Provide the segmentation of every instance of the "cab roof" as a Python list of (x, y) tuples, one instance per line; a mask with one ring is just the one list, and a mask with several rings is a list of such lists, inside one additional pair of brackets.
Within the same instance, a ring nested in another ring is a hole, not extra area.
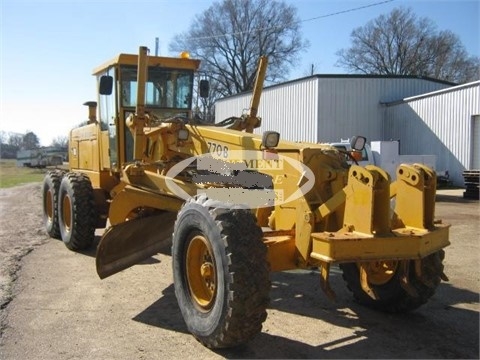
[[(148, 67), (154, 67), (171, 68), (178, 69), (197, 70), (200, 65), (200, 60), (185, 58), (181, 58), (153, 56), (148, 56)], [(103, 72), (107, 69), (113, 66), (120, 65), (127, 65), (136, 66), (138, 63), (138, 55), (132, 54), (125, 54), (121, 53), (112, 59), (97, 67), (93, 71), (93, 76)]]

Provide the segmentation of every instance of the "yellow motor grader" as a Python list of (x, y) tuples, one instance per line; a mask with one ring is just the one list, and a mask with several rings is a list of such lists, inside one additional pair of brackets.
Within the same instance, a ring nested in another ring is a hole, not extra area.
[[(345, 155), (329, 145), (283, 141), (275, 130), (258, 135), (252, 131), (262, 124), (257, 112), (268, 60), (261, 57), (249, 112), (214, 124), (204, 124), (192, 114), (195, 74), (201, 63), (184, 53), (178, 58), (149, 56), (147, 47), (140, 47), (138, 55), (122, 54), (94, 70), (98, 85), (98, 99), (87, 103), (89, 115), (87, 123), (72, 130), (69, 139), (69, 171), (51, 171), (46, 175), (43, 186), (43, 209), (45, 226), (50, 236), (61, 239), (70, 250), (81, 250), (94, 244), (96, 228), (106, 228), (97, 246), (96, 267), (102, 279), (127, 268), (171, 246), (175, 294), (188, 329), (204, 345), (213, 348), (231, 347), (245, 342), (261, 331), (269, 301), (269, 272), (317, 267), (320, 275), (320, 285), (330, 299), (336, 296), (328, 283), (331, 265), (339, 264), (348, 287), (357, 301), (373, 308), (390, 312), (409, 311), (421, 306), (432, 296), (441, 280), (448, 280), (443, 272), (444, 247), (449, 245), (447, 226), (434, 218), (436, 176), (433, 170), (418, 164), (402, 164), (397, 170), (397, 180), (392, 183), (386, 171), (374, 166), (362, 167), (345, 163)], [(209, 81), (202, 80), (197, 87), (201, 97), (208, 93)], [(354, 149), (361, 151), (365, 138), (357, 137), (351, 142)]]

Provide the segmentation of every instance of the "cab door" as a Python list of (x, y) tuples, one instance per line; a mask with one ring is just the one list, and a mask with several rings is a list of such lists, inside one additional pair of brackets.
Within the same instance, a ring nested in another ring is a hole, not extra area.
[[(113, 170), (117, 170), (119, 161), (118, 154), (117, 128), (119, 120), (117, 108), (118, 104), (117, 99), (117, 75), (114, 67), (110, 67), (107, 71), (100, 75), (99, 113), (100, 117), (100, 124), (102, 132), (107, 130), (108, 136), (108, 149), (102, 150), (107, 153), (108, 160), (104, 162), (104, 166), (109, 163), (109, 168)], [(110, 79), (111, 83), (107, 90), (107, 88), (102, 89), (102, 82), (106, 79)]]

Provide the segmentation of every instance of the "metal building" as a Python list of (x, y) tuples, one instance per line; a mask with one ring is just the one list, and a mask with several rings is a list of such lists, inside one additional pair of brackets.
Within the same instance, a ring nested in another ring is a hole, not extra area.
[[(464, 186), (462, 171), (480, 168), (480, 119), (479, 81), (458, 86), (450, 83), (427, 78), (407, 76), (329, 75), (316, 75), (264, 88), (258, 113), (262, 120), (262, 126), (254, 131), (260, 133), (266, 130), (274, 130), (280, 132), (282, 138), (294, 141), (323, 142), (337, 142), (355, 135), (365, 135), (369, 141), (382, 140), (400, 140), (400, 154), (433, 154), (437, 156), (436, 169), (440, 171), (448, 170), (451, 179), (455, 185)], [(215, 109), (217, 122), (234, 115), (239, 115), (248, 110), (251, 96), (250, 92), (218, 100)]]
[[(407, 76), (326, 75), (316, 75), (263, 88), (258, 114), (262, 119), (262, 126), (255, 132), (260, 133), (266, 130), (274, 130), (280, 132), (282, 138), (294, 141), (323, 142), (335, 142), (356, 135), (362, 134), (370, 140), (383, 140), (383, 130), (384, 108), (381, 104), (399, 100), (404, 98), (450, 87), (452, 84), (431, 79)], [(248, 109), (252, 92), (248, 92), (218, 100), (215, 107), (215, 116), (217, 122), (232, 116), (237, 116)]]
[(406, 98), (400, 101), (385, 103), (384, 139), (394, 138), (400, 140), (401, 151), (411, 154), (435, 154), (437, 158), (436, 163), (436, 170), (448, 170), (450, 177), (454, 184), (463, 185), (463, 172), (467, 170), (480, 169), (480, 80), (442, 90)]

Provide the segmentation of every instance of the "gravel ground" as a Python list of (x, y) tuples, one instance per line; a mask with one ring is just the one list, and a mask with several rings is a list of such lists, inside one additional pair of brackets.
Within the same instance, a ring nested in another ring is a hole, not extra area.
[(214, 351), (205, 348), (188, 333), (177, 305), (173, 289), (170, 256), (160, 253), (147, 261), (105, 280), (99, 280), (95, 270), (94, 251), (75, 253), (67, 250), (62, 242), (48, 238), (41, 223), (41, 184), (30, 184), (0, 191), (0, 359), (116, 359), (201, 358), (209, 359), (234, 358), (479, 358), (479, 302), (480, 282), (479, 201), (464, 200), (460, 190), (438, 191), (436, 216), (451, 224), (451, 245), (446, 249), (445, 270), (451, 282), (442, 283), (429, 303), (412, 313), (405, 315), (387, 315), (364, 308), (354, 303), (342, 280), (340, 272), (334, 267), (331, 281), (338, 298), (336, 303), (329, 301), (319, 288), (319, 276), (317, 271), (295, 271), (272, 274), (271, 302), (262, 333), (246, 345), (232, 350)]

